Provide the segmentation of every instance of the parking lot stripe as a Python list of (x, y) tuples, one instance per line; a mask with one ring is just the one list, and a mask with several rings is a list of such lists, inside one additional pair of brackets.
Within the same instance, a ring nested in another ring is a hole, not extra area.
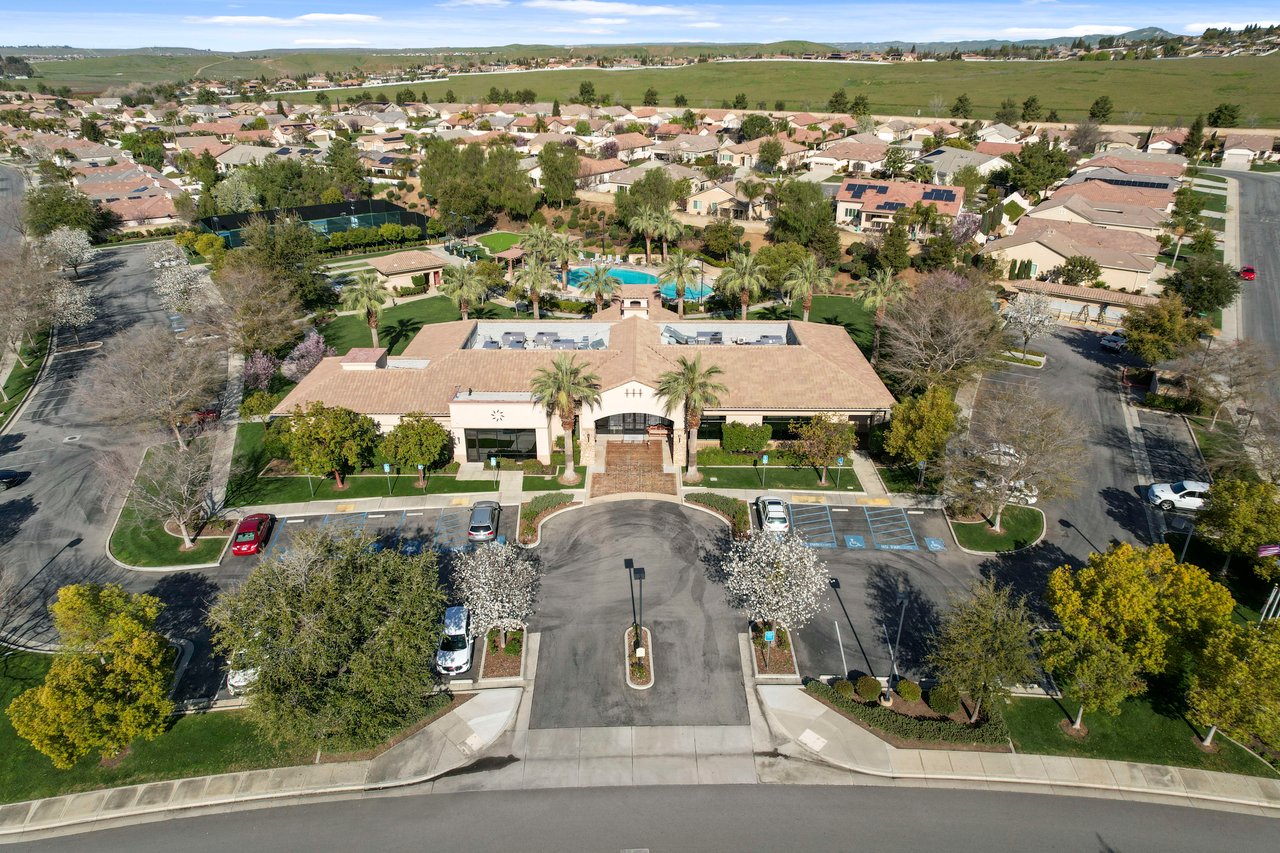
[(299, 523), (304, 523), (306, 519), (304, 518), (293, 518), (291, 519), (286, 519), (286, 524)]
[(370, 514), (369, 513), (368, 518), (383, 518), (387, 516), (384, 514)]
[(421, 512), (413, 512), (409, 513), (405, 513), (407, 517), (419, 517), (424, 514)]

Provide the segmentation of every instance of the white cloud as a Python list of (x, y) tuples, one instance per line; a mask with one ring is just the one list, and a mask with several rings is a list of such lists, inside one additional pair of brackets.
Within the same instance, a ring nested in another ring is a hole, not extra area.
[(582, 25), (611, 26), (623, 25), (628, 23), (630, 19), (624, 18), (592, 17), (581, 20)]
[(1050, 38), (1083, 36), (1097, 34), (1118, 34), (1134, 30), (1133, 26), (1097, 25), (1079, 25), (1074, 27), (1064, 28), (1045, 27), (1041, 28), (1030, 27), (1024, 28), (1020, 27), (1006, 28), (998, 31), (997, 35), (1013, 38)]
[(333, 39), (317, 38), (305, 38), (303, 39), (295, 39), (292, 43), (296, 45), (331, 46), (356, 46), (369, 45), (370, 42), (357, 39), (349, 39), (337, 38)]
[(272, 26), (291, 27), (314, 23), (377, 23), (382, 20), (378, 16), (358, 14), (341, 14), (311, 13), (291, 18), (284, 18), (269, 16), (225, 15), (202, 17), (188, 17), (184, 19), (186, 23), (238, 26)]
[(1186, 32), (1198, 34), (1207, 29), (1225, 29), (1240, 30), (1247, 26), (1254, 24), (1264, 27), (1276, 26), (1278, 22), (1273, 20), (1268, 21), (1224, 22), (1195, 22), (1185, 24), (1183, 28)]
[(722, 24), (712, 21), (700, 21), (681, 25), (686, 28), (701, 29), (717, 29), (722, 27)]
[(510, 0), (447, 0), (436, 5), (440, 7), (502, 7), (510, 5)]
[(692, 10), (672, 6), (654, 5), (646, 5), (608, 0), (526, 0), (524, 7), (590, 15), (607, 15), (641, 17), (664, 16), (690, 16), (698, 14)]

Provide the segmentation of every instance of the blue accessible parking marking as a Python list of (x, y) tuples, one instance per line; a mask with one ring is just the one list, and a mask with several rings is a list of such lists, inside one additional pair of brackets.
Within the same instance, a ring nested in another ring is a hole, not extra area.
[(468, 546), (467, 529), (470, 517), (470, 509), (443, 510), (437, 520), (433, 537), (433, 547), (439, 550), (446, 550), (455, 551), (464, 549)]
[(944, 541), (938, 538), (926, 537), (924, 540), (926, 546), (929, 551), (934, 552), (944, 551), (946, 547)]
[(866, 546), (864, 537), (859, 535), (845, 535), (844, 538), (846, 547), (850, 549), (865, 549)]
[(793, 530), (798, 534), (809, 547), (820, 548), (837, 548), (837, 541), (829, 506), (823, 505), (801, 505), (791, 504), (789, 508)]
[(897, 507), (864, 507), (874, 547), (881, 550), (890, 550), (909, 551), (920, 550), (905, 511)]

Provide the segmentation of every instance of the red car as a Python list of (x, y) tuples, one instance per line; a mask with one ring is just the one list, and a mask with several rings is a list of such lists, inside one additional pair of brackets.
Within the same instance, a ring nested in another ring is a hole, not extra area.
[(275, 517), (268, 514), (256, 513), (247, 516), (240, 521), (233, 536), (232, 554), (236, 556), (247, 556), (260, 553), (268, 540), (275, 521)]
[(1248, 281), (1254, 281), (1256, 278), (1256, 272), (1253, 266), (1245, 266), (1241, 268), (1239, 275), (1241, 279)]

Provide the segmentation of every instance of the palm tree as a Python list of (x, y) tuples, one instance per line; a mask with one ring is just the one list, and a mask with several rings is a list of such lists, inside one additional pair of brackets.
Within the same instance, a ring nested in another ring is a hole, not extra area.
[(737, 192), (747, 201), (747, 218), (749, 222), (752, 218), (752, 213), (755, 206), (756, 200), (764, 196), (766, 190), (764, 182), (748, 178), (737, 182), (736, 186)]
[(684, 317), (684, 303), (686, 288), (699, 280), (701, 273), (700, 261), (692, 254), (683, 248), (676, 247), (672, 252), (660, 271), (660, 281), (674, 284), (677, 301), (677, 310), (680, 317)]
[(464, 320), (469, 319), (470, 306), (483, 302), (488, 292), (488, 287), (484, 278), (480, 276), (474, 265), (465, 264), (445, 266), (439, 291), (448, 297), (457, 304)]
[(882, 326), (887, 309), (902, 300), (907, 294), (906, 284), (894, 275), (892, 270), (882, 267), (874, 272), (864, 283), (860, 290), (863, 305), (875, 311), (874, 332), (871, 363), (875, 365), (878, 359)]
[(941, 216), (934, 205), (916, 201), (909, 210), (907, 217), (907, 222), (911, 229), (912, 239), (919, 239), (921, 235), (930, 233), (940, 220)]
[(677, 241), (684, 235), (684, 224), (670, 211), (664, 211), (659, 214), (656, 224), (655, 235), (661, 240), (662, 248), (662, 261), (666, 262), (668, 254), (668, 241)]
[(544, 253), (549, 261), (560, 265), (562, 287), (568, 290), (569, 282), (568, 275), (571, 262), (577, 259), (577, 243), (568, 235), (552, 233), (548, 239)]
[(597, 314), (603, 310), (605, 299), (611, 300), (613, 294), (620, 282), (610, 274), (609, 268), (603, 265), (595, 264), (578, 285), (582, 295), (595, 300)]
[(645, 206), (639, 209), (631, 218), (627, 224), (629, 229), (642, 234), (645, 239), (645, 256), (646, 264), (650, 264), (652, 238), (656, 233), (660, 226), (661, 213), (653, 208)]
[(540, 368), (534, 373), (530, 387), (535, 401), (541, 404), (547, 411), (549, 436), (553, 417), (559, 416), (565, 437), (566, 469), (561, 481), (567, 484), (577, 482), (578, 476), (574, 462), (574, 420), (581, 404), (596, 405), (600, 400), (599, 386), (600, 380), (597, 374), (585, 372), (589, 365), (577, 362), (577, 356), (562, 353), (556, 356), (551, 366)]
[(542, 225), (535, 224), (530, 226), (521, 238), (519, 244), (524, 250), (526, 254), (546, 255), (549, 244), (554, 235), (550, 229)]
[(356, 276), (355, 283), (343, 289), (341, 302), (344, 309), (363, 313), (371, 331), (372, 345), (376, 349), (379, 345), (378, 326), (388, 293), (373, 271), (365, 271)]
[(529, 298), (533, 308), (534, 320), (540, 319), (540, 300), (543, 293), (552, 289), (555, 280), (555, 276), (550, 267), (538, 254), (527, 255), (522, 266), (515, 276), (515, 283)]
[(708, 408), (718, 406), (720, 402), (719, 394), (727, 392), (728, 388), (714, 378), (724, 373), (719, 366), (713, 365), (703, 368), (700, 355), (692, 359), (682, 356), (677, 358), (677, 368), (660, 375), (656, 392), (658, 397), (663, 400), (667, 415), (682, 406), (684, 410), (685, 427), (687, 432), (687, 481), (698, 481), (696, 445), (698, 430), (703, 412)]
[(748, 308), (752, 299), (758, 298), (768, 282), (765, 270), (759, 265), (757, 257), (745, 250), (731, 257), (730, 266), (722, 271), (715, 284), (715, 288), (727, 299), (735, 295), (740, 298), (741, 308), (741, 319), (746, 321)]
[(820, 266), (816, 255), (808, 254), (801, 261), (790, 268), (785, 275), (783, 283), (785, 291), (791, 299), (802, 301), (803, 321), (808, 322), (814, 294), (828, 289), (832, 281), (833, 274), (830, 268)]

